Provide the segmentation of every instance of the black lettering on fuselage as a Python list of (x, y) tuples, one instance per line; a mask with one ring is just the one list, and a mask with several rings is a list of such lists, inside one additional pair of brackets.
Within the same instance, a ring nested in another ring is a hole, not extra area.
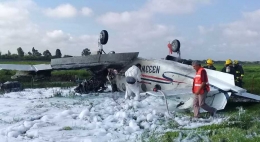
[(145, 66), (142, 66), (141, 68), (141, 72), (145, 72)]
[(144, 73), (155, 73), (159, 74), (160, 70), (160, 66), (155, 66), (149, 65), (151, 66), (143, 66), (141, 67), (141, 71)]

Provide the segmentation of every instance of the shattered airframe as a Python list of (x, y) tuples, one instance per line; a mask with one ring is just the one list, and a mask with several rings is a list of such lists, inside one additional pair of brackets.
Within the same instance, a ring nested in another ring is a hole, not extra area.
[[(81, 88), (78, 88), (78, 91), (83, 88), (86, 93), (91, 90), (97, 91), (99, 87), (103, 87), (104, 83), (106, 82), (107, 70), (111, 68), (118, 71), (115, 78), (115, 82), (116, 86), (119, 91), (125, 91), (125, 78), (124, 73), (128, 68), (137, 63), (141, 63), (142, 81), (140, 86), (141, 94), (144, 98), (147, 95), (164, 98), (167, 102), (166, 104), (169, 109), (182, 109), (191, 109), (193, 104), (192, 84), (195, 71), (189, 63), (182, 59), (174, 57), (168, 55), (165, 59), (145, 59), (138, 57), (138, 52), (116, 53), (106, 54), (104, 51), (102, 46), (107, 43), (108, 37), (107, 31), (103, 30), (100, 35), (99, 45), (100, 47), (99, 54), (93, 55), (52, 59), (50, 65), (29, 66), (29, 65), (11, 66), (0, 64), (0, 68), (31, 72), (55, 70), (79, 69), (84, 68), (94, 72), (94, 82), (97, 81), (95, 87), (89, 87), (92, 85), (90, 81), (83, 83)], [(224, 109), (231, 95), (257, 100), (260, 101), (260, 96), (248, 93), (245, 89), (235, 86), (233, 75), (217, 71), (206, 69), (208, 76), (209, 83), (211, 88), (207, 96), (206, 101), (207, 104), (219, 110)], [(180, 43), (177, 39), (172, 42), (172, 51), (179, 53), (180, 51)], [(161, 91), (157, 92), (152, 91), (155, 88), (160, 88)], [(165, 109), (164, 105), (161, 109)]]

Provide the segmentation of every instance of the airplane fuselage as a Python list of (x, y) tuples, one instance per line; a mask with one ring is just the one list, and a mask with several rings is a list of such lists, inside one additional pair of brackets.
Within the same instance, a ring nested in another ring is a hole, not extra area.
[(141, 76), (142, 82), (140, 86), (141, 92), (152, 91), (155, 86), (156, 85), (160, 85), (161, 89), (164, 90), (170, 90), (183, 88), (192, 87), (192, 79), (195, 74), (195, 70), (191, 66), (183, 64), (176, 62), (166, 60), (162, 60), (144, 59), (138, 58), (120, 72), (122, 73), (121, 74), (117, 76), (117, 85), (119, 90), (124, 91), (125, 91), (125, 78), (124, 73), (128, 68), (137, 63), (141, 63)]

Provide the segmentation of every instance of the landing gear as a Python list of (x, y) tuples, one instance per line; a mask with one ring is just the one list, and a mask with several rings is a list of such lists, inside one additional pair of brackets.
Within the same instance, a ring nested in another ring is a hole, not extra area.
[(98, 79), (100, 78), (92, 77), (91, 79), (87, 80), (84, 81), (77, 86), (74, 90), (75, 92), (83, 94), (87, 94), (93, 92), (102, 92), (108, 87), (105, 87), (105, 81)]
[(76, 91), (74, 92), (86, 94), (92, 92), (102, 92), (108, 88), (105, 85), (107, 81), (106, 77), (108, 74), (108, 73), (107, 69), (103, 69), (98, 71), (97, 70), (93, 71), (95, 70), (89, 70), (93, 73), (92, 74), (93, 77), (88, 80), (86, 80), (81, 83), (74, 89)]
[(102, 53), (106, 54), (104, 50), (103, 49), (103, 45), (105, 45), (108, 41), (108, 32), (106, 30), (102, 30), (100, 34), (100, 37), (98, 43), (99, 48), (100, 46), (99, 53), (99, 54), (103, 54)]

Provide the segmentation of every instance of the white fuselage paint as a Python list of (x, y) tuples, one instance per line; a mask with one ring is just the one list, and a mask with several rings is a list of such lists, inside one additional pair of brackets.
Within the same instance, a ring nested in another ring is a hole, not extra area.
[[(190, 66), (176, 62), (165, 60), (154, 60), (142, 59), (138, 58), (130, 65), (129, 65), (121, 71), (121, 75), (124, 75), (124, 72), (130, 67), (134, 64), (139, 63), (141, 64), (141, 71), (142, 75), (141, 77), (147, 89), (148, 90), (144, 90), (141, 88), (142, 93), (143, 92), (148, 91), (152, 91), (154, 87), (156, 84), (160, 85), (162, 90), (172, 90), (172, 89), (192, 87), (192, 78), (190, 78), (176, 74), (177, 73), (181, 73), (188, 76), (192, 77), (196, 74), (195, 73), (194, 69)], [(117, 84), (120, 90), (124, 91), (123, 87), (123, 83), (125, 83), (125, 79), (124, 76), (118, 76), (117, 79)]]
[[(124, 73), (128, 68), (137, 63), (140, 63), (142, 67), (141, 68), (142, 76), (141, 76), (143, 83), (141, 83), (140, 88), (141, 92), (163, 98), (164, 97), (160, 94), (152, 91), (155, 85), (160, 85), (162, 91), (164, 91), (167, 97), (169, 104), (171, 110), (176, 110), (176, 106), (181, 102), (185, 103), (177, 109), (192, 109), (193, 103), (193, 97), (192, 90), (193, 78), (196, 72), (192, 66), (180, 63), (173, 61), (165, 60), (147, 59), (137, 58), (130, 64), (120, 71), (116, 78), (117, 86), (120, 91), (125, 91), (125, 80)], [(206, 69), (208, 75), (208, 79), (211, 86), (211, 91), (208, 93), (206, 101), (207, 104), (219, 110), (224, 109), (228, 99), (232, 93), (227, 93), (227, 91), (233, 91), (242, 93), (247, 91), (246, 90), (235, 86), (234, 83), (234, 79), (233, 75), (228, 74), (217, 71)], [(255, 99), (260, 99), (260, 98), (252, 98)]]

